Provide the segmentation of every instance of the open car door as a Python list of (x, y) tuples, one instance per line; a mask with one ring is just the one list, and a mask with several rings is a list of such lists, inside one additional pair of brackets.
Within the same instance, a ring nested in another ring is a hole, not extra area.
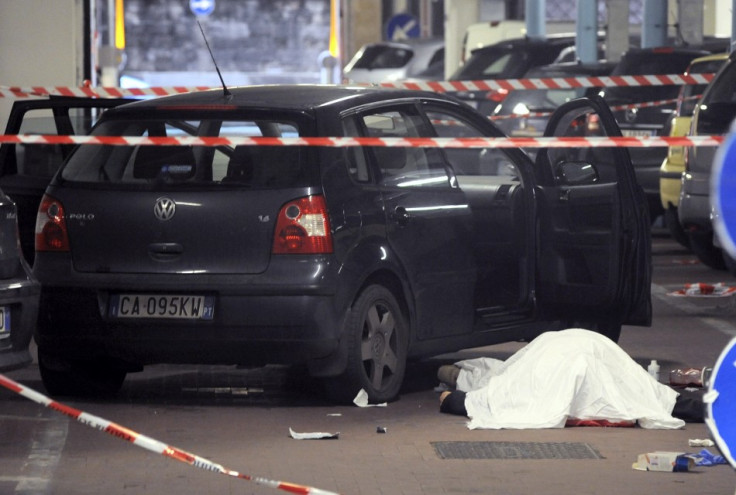
[[(538, 182), (538, 304), (543, 313), (568, 325), (598, 330), (617, 341), (622, 324), (651, 325), (651, 228), (644, 194), (635, 177), (628, 150), (621, 147), (554, 147), (537, 152), (535, 168)], [(622, 136), (618, 126), (606, 103), (599, 96), (571, 101), (559, 107), (549, 121), (544, 136)]]

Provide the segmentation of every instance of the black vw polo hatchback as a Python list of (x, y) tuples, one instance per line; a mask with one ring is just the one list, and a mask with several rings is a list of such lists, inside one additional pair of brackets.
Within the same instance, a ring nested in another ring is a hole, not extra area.
[[(625, 148), (556, 148), (538, 152), (535, 163), (519, 149), (492, 147), (442, 147), (425, 140), (425, 147), (331, 146), (189, 146), (181, 140), (170, 146), (83, 145), (78, 148), (49, 185), (37, 215), (35, 274), (42, 284), (41, 314), (37, 336), (40, 371), (51, 394), (111, 393), (119, 389), (127, 373), (154, 363), (260, 365), (270, 363), (302, 363), (323, 382), (329, 397), (348, 402), (363, 388), (371, 401), (391, 400), (399, 393), (408, 360), (469, 347), (534, 337), (542, 332), (574, 326), (595, 329), (617, 340), (622, 324), (650, 324), (649, 224), (644, 200)], [(461, 102), (439, 94), (366, 87), (294, 85), (250, 87), (190, 93), (124, 105), (106, 112), (92, 133), (99, 136), (237, 137), (437, 137), (468, 138), (503, 136), (491, 122)], [(549, 121), (548, 135), (621, 135), (604, 101), (584, 99), (564, 104)]]

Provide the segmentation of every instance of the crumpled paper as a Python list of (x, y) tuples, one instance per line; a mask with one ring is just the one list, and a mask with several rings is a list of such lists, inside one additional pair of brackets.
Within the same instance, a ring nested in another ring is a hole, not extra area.
[(368, 404), (368, 396), (367, 392), (363, 389), (361, 389), (356, 396), (353, 401), (354, 404), (359, 407), (387, 407), (387, 403), (373, 404)]
[(688, 444), (691, 447), (711, 447), (715, 445), (715, 444), (712, 440), (708, 439), (689, 439)]
[(300, 433), (296, 432), (291, 428), (289, 428), (290, 434), (291, 437), (298, 440), (311, 439), (338, 439), (339, 435), (339, 432), (335, 433), (317, 432), (312, 432)]

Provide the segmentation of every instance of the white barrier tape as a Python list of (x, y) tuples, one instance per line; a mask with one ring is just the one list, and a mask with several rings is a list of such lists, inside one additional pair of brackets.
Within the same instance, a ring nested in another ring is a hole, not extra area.
[(17, 135), (0, 135), (0, 143), (56, 144), (67, 145), (84, 144), (122, 146), (166, 146), (177, 145), (214, 147), (221, 146), (301, 146), (346, 147), (376, 146), (380, 147), (443, 148), (556, 148), (633, 147), (640, 148), (681, 146), (685, 147), (704, 146), (718, 146), (724, 141), (724, 136), (687, 136), (679, 137), (665, 136), (631, 137), (491, 137), (465, 138), (400, 138), (348, 137), (301, 137), (287, 138), (265, 137), (170, 137), (62, 135), (39, 135), (19, 134)]
[(117, 438), (127, 441), (147, 450), (198, 468), (254, 482), (258, 484), (296, 494), (337, 495), (336, 493), (312, 487), (247, 475), (226, 468), (221, 465), (196, 455), (168, 445), (109, 421), (55, 401), (42, 394), (0, 374), (0, 386), (48, 408), (68, 416), (87, 426), (106, 432)]
[[(438, 92), (480, 91), (542, 89), (562, 89), (600, 87), (626, 87), (707, 84), (714, 77), (714, 73), (698, 74), (638, 75), (594, 77), (543, 78), (531, 78), (496, 80), (454, 81), (383, 82), (377, 85), (383, 87), (400, 88)], [(69, 96), (111, 98), (160, 96), (222, 88), (207, 86), (180, 86), (137, 88), (97, 87), (84, 86), (78, 87), (52, 86), (51, 87), (35, 86), (22, 87), (16, 86), (0, 86), (0, 97), (15, 98), (26, 98), (36, 96)]]

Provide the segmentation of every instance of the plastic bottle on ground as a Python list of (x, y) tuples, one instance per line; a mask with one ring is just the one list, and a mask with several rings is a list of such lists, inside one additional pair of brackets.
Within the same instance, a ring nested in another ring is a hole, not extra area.
[(658, 360), (651, 360), (650, 364), (648, 366), (647, 370), (650, 375), (656, 380), (659, 381), (660, 374), (660, 367), (657, 361)]

